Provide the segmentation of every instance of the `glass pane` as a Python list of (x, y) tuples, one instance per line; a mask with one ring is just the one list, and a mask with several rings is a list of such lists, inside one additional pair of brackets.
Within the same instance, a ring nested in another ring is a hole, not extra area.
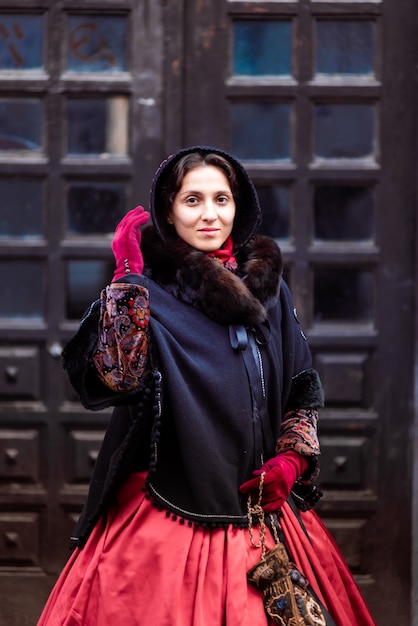
[(40, 100), (32, 99), (2, 98), (0, 101), (0, 151), (14, 152), (20, 155), (27, 153), (28, 151), (32, 154), (41, 150), (42, 140), (42, 109)]
[(67, 266), (67, 286), (66, 313), (67, 319), (74, 319), (79, 320), (90, 305), (92, 301), (98, 298), (102, 289), (109, 283), (113, 275), (114, 265), (111, 261), (107, 262), (103, 261), (68, 261)]
[(71, 235), (106, 234), (112, 233), (125, 212), (126, 202), (125, 185), (120, 183), (85, 182), (87, 183), (70, 183), (68, 187), (67, 206), (67, 232)]
[(248, 75), (252, 76), (263, 75), (273, 75), (290, 76), (291, 72), (291, 21), (284, 21), (239, 20), (234, 22), (233, 27), (233, 73), (237, 75)]
[(373, 273), (368, 270), (352, 268), (320, 268), (315, 270), (314, 279), (314, 321), (318, 323), (325, 322), (337, 322), (365, 323), (373, 320), (374, 290), (374, 284)]
[(374, 221), (375, 209), (375, 197), (372, 189), (364, 187), (332, 186), (315, 187), (314, 196), (314, 237), (320, 240), (349, 241), (365, 241), (370, 240), (374, 237), (375, 229)]
[(287, 104), (282, 104), (259, 102), (237, 103), (232, 105), (232, 149), (238, 158), (250, 160), (290, 160), (290, 137), (291, 107)]
[(11, 14), (0, 15), (0, 70), (15, 70), (38, 69), (43, 66), (43, 18), (39, 15)]
[(39, 180), (24, 180), (19, 177), (4, 179), (0, 177), (0, 238), (41, 238), (43, 235), (43, 183)]
[(316, 72), (324, 74), (372, 74), (374, 67), (374, 49), (375, 43), (373, 22), (364, 20), (326, 20), (317, 22), (316, 65)]
[(111, 97), (105, 98), (68, 99), (68, 133), (67, 138), (69, 155), (127, 155), (127, 147), (128, 99), (124, 97)]
[(117, 16), (85, 15), (71, 15), (68, 21), (68, 47), (67, 66), (68, 70), (80, 72), (117, 72), (126, 70), (127, 60), (127, 21), (125, 17)]
[(0, 318), (31, 320), (41, 321), (44, 317), (43, 269), (42, 262), (32, 260), (0, 260), (0, 273), (2, 277), (2, 285), (0, 303)]
[(359, 158), (373, 155), (375, 148), (374, 140), (375, 122), (375, 112), (373, 106), (360, 104), (325, 104), (316, 106), (315, 113), (315, 154), (320, 157), (327, 158)]
[(286, 186), (273, 185), (265, 186), (256, 185), (256, 189), (259, 197), (263, 220), (258, 232), (275, 238), (288, 238), (290, 233), (290, 189)]

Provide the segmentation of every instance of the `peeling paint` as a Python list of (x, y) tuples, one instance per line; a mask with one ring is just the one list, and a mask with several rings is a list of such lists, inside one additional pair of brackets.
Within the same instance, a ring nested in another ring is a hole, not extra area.
[(207, 28), (203, 30), (202, 31), (202, 47), (207, 50), (212, 47), (212, 43), (215, 37), (216, 31), (215, 27), (212, 25)]
[(199, 15), (202, 13), (204, 7), (205, 1), (206, 0), (196, 0), (196, 14)]
[(174, 59), (171, 63), (171, 70), (174, 75), (178, 76), (180, 72), (180, 60), (178, 59)]

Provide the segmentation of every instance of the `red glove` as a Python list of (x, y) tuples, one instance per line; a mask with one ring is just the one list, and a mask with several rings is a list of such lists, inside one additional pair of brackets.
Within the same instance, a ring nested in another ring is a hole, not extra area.
[(253, 502), (257, 502), (259, 497), (259, 486), (261, 473), (265, 472), (263, 488), (262, 492), (261, 505), (266, 513), (270, 513), (277, 510), (281, 507), (288, 497), (295, 481), (308, 469), (308, 462), (305, 457), (293, 451), (287, 451), (277, 455), (268, 461), (259, 469), (252, 473), (256, 478), (251, 479), (240, 486), (240, 493), (245, 494), (250, 493), (252, 498)]
[(112, 243), (112, 249), (116, 262), (116, 267), (113, 278), (113, 282), (132, 272), (133, 273), (141, 274), (144, 266), (142, 253), (140, 247), (142, 235), (139, 227), (146, 223), (149, 217), (149, 213), (145, 211), (141, 205), (127, 213), (117, 226)]

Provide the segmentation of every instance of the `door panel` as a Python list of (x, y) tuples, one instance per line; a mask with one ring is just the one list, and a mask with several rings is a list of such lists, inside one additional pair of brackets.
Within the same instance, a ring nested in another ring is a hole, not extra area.
[(34, 626), (58, 574), (69, 557), (69, 539), (85, 498), (90, 476), (110, 412), (89, 413), (82, 408), (67, 380), (60, 361), (62, 347), (75, 331), (83, 312), (112, 276), (111, 235), (122, 216), (141, 201), (147, 203), (151, 174), (161, 155), (162, 16), (160, 3), (132, 0), (65, 2), (16, 0), (12, 3), (0, 0), (0, 268), (3, 278), (0, 305), (0, 624)]
[(149, 0), (63, 0), (0, 0), (0, 264), (3, 280), (0, 319), (0, 624), (33, 625), (68, 554), (68, 540), (80, 511), (109, 412), (92, 413), (82, 409), (61, 368), (60, 353), (86, 307), (112, 275), (111, 234), (121, 216), (138, 203), (147, 203), (152, 173), (165, 155), (186, 144), (211, 144), (233, 151), (244, 161), (259, 191), (264, 219), (261, 231), (277, 238), (285, 258), (286, 274), (325, 389), (326, 407), (321, 413), (322, 472), (319, 478), (325, 494), (317, 509), (334, 535), (380, 625), (411, 625), (411, 449), (410, 434), (413, 421), (414, 326), (416, 157), (415, 87), (417, 44), (414, 0), (378, 2), (259, 1), (169, 2)]
[[(411, 551), (410, 502), (410, 440), (407, 432), (413, 422), (414, 243), (415, 181), (412, 165), (416, 158), (415, 92), (412, 86), (415, 74), (416, 41), (412, 2), (408, 2), (401, 14), (394, 0), (378, 2), (241, 2), (234, 0), (218, 3), (197, 3), (187, 7), (185, 19), (193, 35), (185, 43), (185, 143), (214, 143), (231, 150), (244, 161), (259, 190), (264, 217), (263, 231), (276, 237), (284, 254), (288, 280), (325, 389), (326, 405), (319, 420), (322, 451), (320, 482), (325, 494), (317, 509), (335, 537), (380, 625), (410, 624), (410, 555)], [(412, 136), (408, 145), (400, 137)], [(208, 84), (216, 88), (208, 95)]]

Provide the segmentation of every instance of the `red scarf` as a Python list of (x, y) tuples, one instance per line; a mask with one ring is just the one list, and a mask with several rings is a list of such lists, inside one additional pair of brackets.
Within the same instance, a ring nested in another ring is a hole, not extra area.
[(207, 254), (228, 269), (232, 271), (237, 268), (237, 263), (234, 255), (233, 254), (233, 243), (232, 236), (229, 236), (223, 245), (221, 249), (215, 251)]

